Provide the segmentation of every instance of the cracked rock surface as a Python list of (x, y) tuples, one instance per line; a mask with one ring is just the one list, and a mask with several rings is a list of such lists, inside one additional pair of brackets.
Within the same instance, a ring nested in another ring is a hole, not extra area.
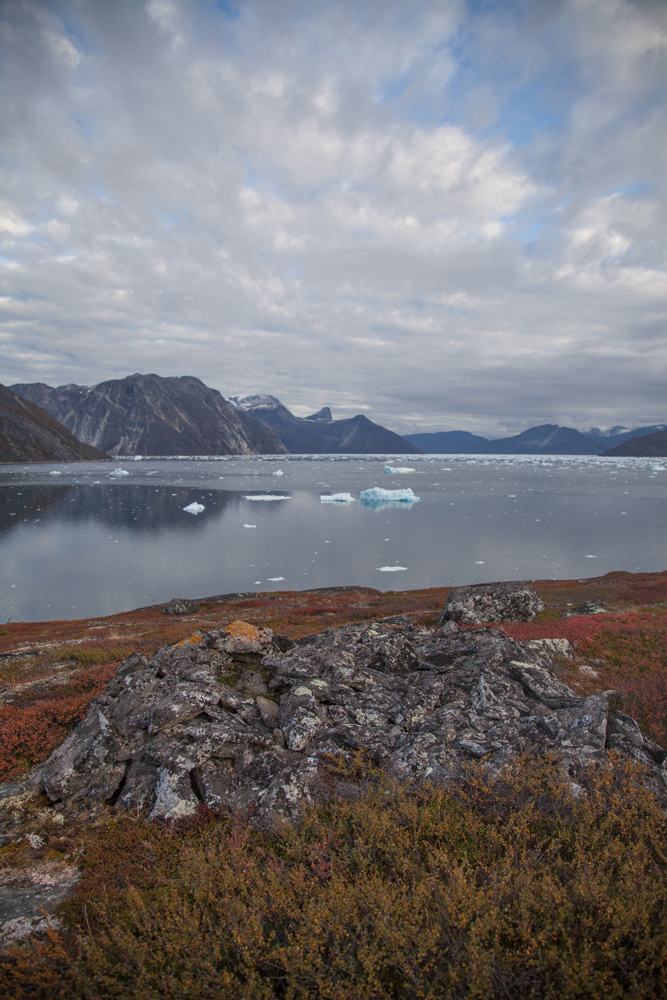
[(136, 652), (122, 664), (104, 694), (93, 700), (83, 721), (32, 777), (32, 785), (55, 802), (86, 797), (148, 812), (150, 819), (176, 819), (195, 812), (199, 803), (256, 817), (298, 818), (303, 804), (314, 801), (322, 756), (362, 750), (397, 778), (448, 782), (471, 760), (497, 771), (521, 754), (556, 754), (577, 795), (577, 770), (605, 757), (610, 749), (644, 764), (664, 793), (667, 782), (667, 752), (644, 736), (634, 720), (617, 708), (613, 691), (582, 698), (560, 681), (553, 668), (553, 656), (572, 653), (564, 640), (534, 640), (522, 644), (489, 627), (462, 630), (451, 620), (439, 629), (413, 626), (406, 618), (391, 618), (328, 629), (296, 642), (242, 622), (200, 634), (161, 650), (150, 660)]
[(546, 607), (532, 585), (522, 582), (496, 582), (496, 583), (472, 585), (457, 588), (448, 596), (439, 624), (441, 625), (450, 620), (458, 624), (480, 624), (486, 622), (521, 621), (531, 621)]

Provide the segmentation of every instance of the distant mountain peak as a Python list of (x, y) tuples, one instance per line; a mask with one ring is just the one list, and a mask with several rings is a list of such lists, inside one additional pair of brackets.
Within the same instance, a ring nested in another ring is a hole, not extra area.
[(331, 410), (327, 405), (315, 413), (303, 418), (310, 421), (332, 421), (332, 415)]
[(228, 401), (233, 408), (244, 411), (249, 412), (256, 408), (275, 408), (283, 406), (280, 400), (271, 395), (265, 394), (246, 394), (244, 395), (237, 395), (228, 397)]

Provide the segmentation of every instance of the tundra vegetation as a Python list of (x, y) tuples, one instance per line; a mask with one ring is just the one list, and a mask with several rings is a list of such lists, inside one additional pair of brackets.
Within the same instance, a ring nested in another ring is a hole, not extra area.
[[(599, 765), (580, 777), (586, 794), (574, 799), (554, 759), (524, 760), (494, 778), (475, 763), (449, 788), (394, 783), (362, 755), (327, 761), (319, 800), (299, 825), (258, 826), (202, 808), (195, 816), (175, 824), (147, 824), (144, 817), (106, 806), (74, 805), (48, 809), (46, 798), (20, 800), (3, 819), (7, 836), (0, 852), (0, 873), (51, 864), (77, 865), (81, 872), (79, 887), (58, 912), (59, 927), (7, 950), (0, 961), (0, 994), (14, 998), (286, 998), (362, 998), (667, 997), (667, 821), (663, 804), (647, 790), (642, 769), (632, 764)], [(239, 617), (296, 638), (332, 625), (409, 612), (422, 624), (435, 624), (450, 589), (392, 593), (353, 588), (327, 592), (264, 594), (200, 606), (196, 614), (168, 620), (154, 608), (94, 621), (5, 625), (0, 636), (1, 723), (0, 773), (4, 781), (18, 781), (75, 727), (91, 698), (103, 690), (121, 660), (136, 648), (148, 654), (200, 627), (218, 627)], [(582, 695), (615, 688), (648, 737), (667, 746), (667, 574), (613, 574), (592, 580), (535, 583), (546, 608), (533, 622), (498, 625), (516, 639), (564, 637), (574, 644), (577, 658), (559, 663), (559, 676)], [(609, 613), (565, 618), (569, 609), (588, 600), (605, 600)]]

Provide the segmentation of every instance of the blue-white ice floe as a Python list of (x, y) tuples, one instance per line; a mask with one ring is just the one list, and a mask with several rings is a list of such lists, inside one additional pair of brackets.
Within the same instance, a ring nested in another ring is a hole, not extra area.
[(114, 471), (110, 473), (110, 476), (119, 478), (121, 477), (128, 476), (129, 472), (125, 470), (118, 466)]
[(416, 471), (414, 468), (402, 467), (394, 467), (387, 465), (384, 468), (384, 473), (389, 474), (403, 474), (412, 473)]
[(186, 512), (196, 515), (203, 511), (205, 508), (205, 506), (197, 502), (193, 502), (187, 506), (182, 509)]
[(375, 487), (361, 492), (360, 499), (362, 505), (376, 507), (391, 503), (400, 503), (411, 504), (420, 500), (413, 492), (411, 488), (392, 490), (387, 490), (377, 487)]
[(355, 498), (349, 493), (336, 493), (338, 494), (320, 495), (320, 501), (323, 503), (335, 502), (342, 503), (346, 503), (355, 502)]

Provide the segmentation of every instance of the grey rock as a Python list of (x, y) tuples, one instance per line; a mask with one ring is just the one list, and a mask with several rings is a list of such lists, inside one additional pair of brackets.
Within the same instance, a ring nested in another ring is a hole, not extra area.
[(396, 777), (446, 783), (456, 777), (464, 763), (477, 761), (492, 771), (499, 771), (519, 755), (556, 755), (576, 794), (583, 794), (574, 776), (580, 768), (606, 758), (609, 750), (642, 763), (666, 796), (667, 752), (645, 737), (632, 717), (619, 710), (615, 692), (581, 698), (557, 678), (552, 658), (569, 650), (555, 640), (521, 643), (490, 627), (460, 629), (451, 621), (438, 629), (413, 626), (408, 618), (399, 617), (329, 628), (284, 648), (274, 642), (269, 629), (242, 640), (232, 629), (200, 633), (190, 640), (160, 650), (150, 661), (136, 652), (123, 663), (103, 694), (91, 703), (84, 720), (31, 778), (33, 789), (45, 792), (52, 802), (84, 797), (145, 811), (152, 820), (175, 820), (193, 813), (201, 801), (214, 809), (243, 813), (255, 819), (298, 818), (304, 805), (316, 800), (322, 757), (362, 751)]
[(596, 614), (603, 614), (608, 613), (609, 606), (603, 600), (593, 600), (584, 603), (574, 608), (569, 612), (567, 613), (566, 617)]
[(453, 621), (458, 624), (481, 624), (487, 622), (516, 621), (530, 621), (545, 608), (544, 604), (532, 586), (523, 582), (499, 582), (487, 584), (474, 585), (457, 588), (449, 595), (439, 622), (442, 627), (447, 621)]
[(197, 613), (199, 609), (198, 605), (193, 601), (182, 598), (172, 598), (162, 609), (162, 614), (169, 615), (184, 615)]

